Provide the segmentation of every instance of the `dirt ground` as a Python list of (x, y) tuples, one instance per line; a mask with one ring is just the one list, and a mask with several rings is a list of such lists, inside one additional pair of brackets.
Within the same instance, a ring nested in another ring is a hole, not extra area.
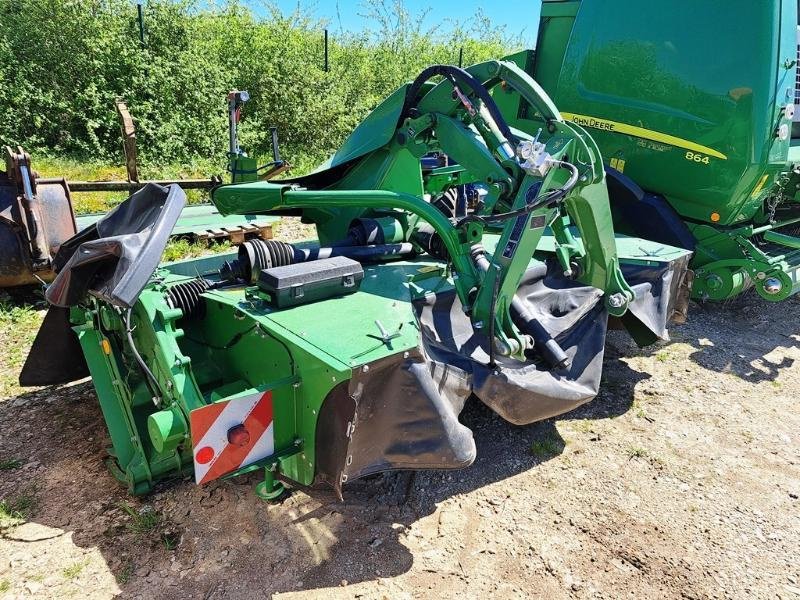
[[(0, 598), (128, 597), (133, 598), (469, 598), (473, 597), (620, 598), (800, 598), (800, 348), (800, 300), (771, 306), (750, 295), (722, 306), (693, 306), (688, 324), (673, 328), (673, 342), (639, 351), (622, 332), (612, 332), (607, 343), (603, 391), (592, 403), (560, 418), (525, 427), (510, 426), (474, 400), (461, 418), (475, 432), (479, 459), (464, 471), (388, 475), (355, 482), (346, 487), (343, 503), (324, 490), (296, 490), (280, 505), (268, 505), (253, 496), (254, 476), (197, 487), (187, 480), (164, 483), (148, 498), (129, 498), (104, 467), (106, 432), (90, 382), (23, 394), (0, 401), (0, 498), (27, 521), (7, 521), (0, 532)], [(0, 341), (6, 347), (20, 343), (14, 337)]]

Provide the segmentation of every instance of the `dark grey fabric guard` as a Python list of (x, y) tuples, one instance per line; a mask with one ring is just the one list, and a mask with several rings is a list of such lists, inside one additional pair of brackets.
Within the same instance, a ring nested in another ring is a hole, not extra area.
[(20, 384), (24, 386), (62, 384), (82, 378), (89, 373), (77, 337), (70, 324), (68, 307), (77, 305), (90, 293), (109, 303), (125, 308), (132, 306), (157, 267), (172, 230), (185, 204), (185, 194), (178, 185), (163, 186), (148, 184), (91, 226), (80, 232), (62, 245), (54, 260), (57, 277), (47, 288), (46, 297), (51, 306), (25, 362), (20, 377)]
[[(514, 424), (526, 424), (563, 414), (596, 397), (600, 383), (608, 318), (602, 291), (564, 278), (558, 265), (553, 263), (528, 270), (517, 295), (571, 359), (570, 367), (553, 371), (535, 356), (523, 362), (496, 356), (496, 367), (489, 367), (488, 338), (475, 331), (453, 290), (413, 302), (421, 332), (419, 349), (402, 355), (398, 354), (355, 370), (348, 386), (337, 386), (322, 405), (317, 430), (318, 466), (319, 479), (332, 485), (341, 496), (342, 482), (382, 471), (401, 469), (452, 469), (470, 465), (476, 456), (473, 434), (457, 420), (466, 400), (473, 394), (501, 416)], [(665, 335), (673, 297), (686, 271), (686, 259), (654, 266), (628, 265), (624, 273), (637, 295), (626, 323), (647, 331), (649, 336)]]
[(54, 259), (54, 265), (58, 275), (47, 289), (46, 298), (50, 304), (63, 307), (74, 306), (90, 293), (109, 303), (126, 308), (132, 306), (157, 267), (172, 230), (186, 202), (184, 191), (176, 184), (165, 186), (148, 184), (95, 223), (64, 243)]
[[(655, 343), (658, 339), (669, 340), (668, 326), (675, 308), (675, 303), (681, 301), (680, 297), (683, 280), (687, 275), (688, 265), (692, 255), (687, 255), (670, 263), (664, 263), (654, 266), (631, 264), (622, 264), (623, 275), (634, 290), (636, 297), (629, 307), (629, 312), (621, 319), (639, 345), (644, 346)], [(643, 332), (640, 340), (637, 332)], [(684, 293), (688, 294), (689, 290), (687, 286)], [(683, 300), (688, 302), (688, 297)]]
[(535, 356), (524, 362), (497, 356), (495, 368), (489, 367), (489, 342), (486, 336), (474, 330), (455, 293), (451, 292), (415, 302), (421, 329), (422, 346), (430, 361), (438, 365), (438, 388), (450, 390), (455, 382), (469, 381), (469, 390), (506, 420), (516, 424), (525, 424), (548, 418), (571, 410), (595, 396), (599, 386), (607, 325), (607, 317), (601, 290), (557, 276), (558, 269), (554, 266), (542, 277), (525, 279), (517, 292), (533, 314), (572, 360), (567, 369), (552, 370)]
[(51, 306), (48, 311), (38, 332), (19, 377), (19, 384), (24, 387), (64, 384), (89, 376), (88, 366), (78, 338), (72, 330), (69, 318), (70, 309)]

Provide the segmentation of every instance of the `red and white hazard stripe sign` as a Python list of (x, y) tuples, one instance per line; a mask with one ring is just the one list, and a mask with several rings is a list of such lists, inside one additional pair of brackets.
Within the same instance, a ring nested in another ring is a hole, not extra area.
[(272, 393), (268, 391), (251, 394), (227, 401), (214, 403), (192, 411), (190, 415), (190, 422), (194, 455), (194, 465), (196, 484), (203, 484), (274, 454), (274, 439)]

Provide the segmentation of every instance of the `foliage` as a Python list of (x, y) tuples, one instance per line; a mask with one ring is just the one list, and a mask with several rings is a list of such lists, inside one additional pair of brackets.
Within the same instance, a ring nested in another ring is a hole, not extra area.
[(82, 561), (80, 562), (74, 563), (66, 568), (62, 569), (62, 574), (65, 579), (76, 579), (88, 564), (88, 561)]
[(232, 247), (229, 241), (207, 243), (202, 241), (193, 242), (184, 238), (178, 238), (169, 240), (162, 257), (162, 262), (170, 262), (212, 254), (232, 251)]
[(162, 520), (161, 515), (149, 506), (145, 506), (138, 510), (129, 504), (121, 501), (118, 506), (130, 517), (129, 523), (126, 526), (129, 530), (137, 534), (144, 534), (152, 531), (158, 527)]
[(13, 459), (0, 459), (0, 471), (6, 471), (19, 469), (22, 465), (22, 462), (20, 460), (11, 458)]
[(269, 152), (269, 126), (279, 127), (284, 153), (294, 164), (309, 165), (334, 150), (366, 113), (398, 86), (432, 62), (456, 63), (462, 46), (465, 64), (503, 55), (519, 44), (480, 13), (469, 22), (453, 25), (446, 36), (438, 27), (424, 28), (424, 15), (410, 14), (399, 0), (368, 0), (363, 11), (374, 26), (364, 33), (338, 33), (330, 39), (330, 71), (323, 70), (323, 23), (296, 12), (285, 16), (272, 4), (258, 14), (240, 0), (147, 0), (144, 7), (146, 31), (145, 44), (140, 44), (135, 5), (129, 0), (19, 0), (0, 2), (0, 140), (40, 154), (79, 156), (80, 160), (121, 161), (119, 131), (112, 103), (117, 96), (126, 99), (136, 120), (140, 159), (151, 171), (166, 163), (205, 164), (212, 158), (221, 168), (227, 143), (224, 98), (229, 89), (247, 89), (253, 98), (245, 110), (242, 145), (263, 156)]
[(564, 449), (565, 443), (562, 438), (552, 435), (547, 435), (534, 441), (531, 446), (531, 452), (536, 458), (543, 459), (550, 458), (557, 455)]
[(38, 491), (32, 484), (20, 490), (14, 497), (5, 498), (0, 501), (0, 533), (26, 521), (36, 510), (39, 504)]
[(0, 359), (0, 400), (18, 395), (22, 391), (18, 384), (18, 376), (40, 324), (43, 314), (39, 312), (35, 306), (27, 302), (25, 298), (21, 303), (3, 293), (0, 297), (0, 340), (14, 340), (13, 344), (8, 344)]

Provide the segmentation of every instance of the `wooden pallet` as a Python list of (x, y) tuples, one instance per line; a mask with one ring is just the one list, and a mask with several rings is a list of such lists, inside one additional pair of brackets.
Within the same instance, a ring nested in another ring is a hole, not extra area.
[(273, 223), (261, 223), (255, 222), (239, 226), (207, 229), (203, 231), (196, 231), (193, 235), (198, 241), (202, 241), (208, 244), (228, 240), (234, 245), (242, 243), (246, 240), (257, 238), (268, 240), (273, 238)]

